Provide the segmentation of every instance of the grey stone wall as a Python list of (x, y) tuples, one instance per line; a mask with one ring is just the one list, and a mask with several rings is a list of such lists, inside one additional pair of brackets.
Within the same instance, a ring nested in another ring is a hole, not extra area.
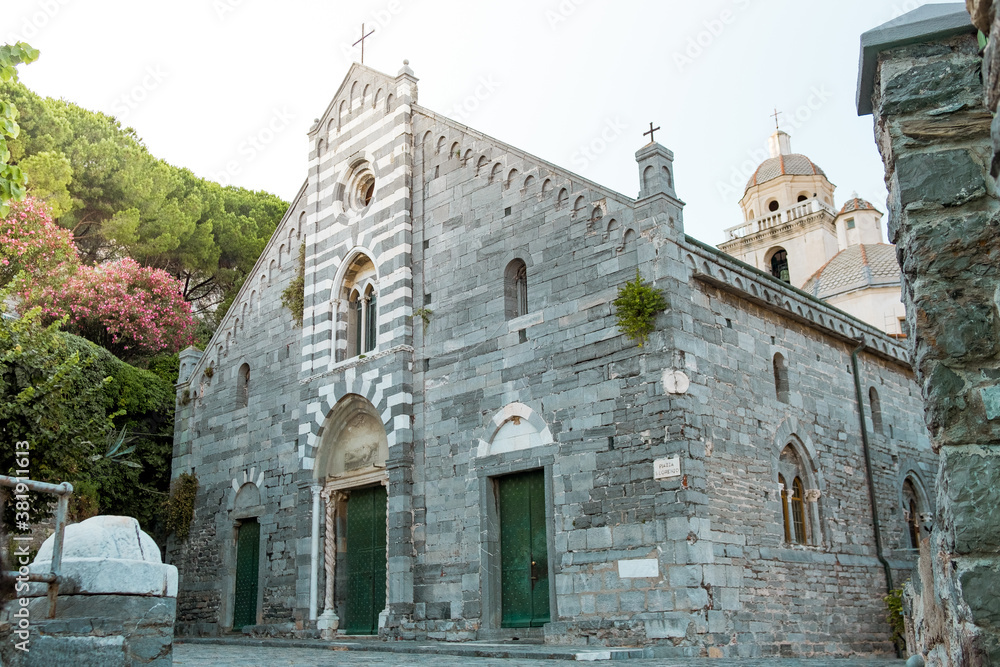
[[(904, 292), (913, 337), (912, 352), (934, 446), (940, 461), (934, 529), (926, 548), (923, 577), (916, 587), (917, 644), (929, 664), (1000, 665), (1000, 615), (996, 603), (1000, 582), (1000, 513), (1000, 422), (995, 408), (1000, 351), (996, 297), (1000, 215), (995, 184), (989, 175), (992, 160), (989, 111), (983, 107), (982, 62), (974, 33), (884, 50), (879, 56), (874, 99), (876, 139), (884, 161), (889, 188), (890, 238), (896, 243), (906, 285)], [(997, 48), (993, 43), (987, 53), (993, 58)], [(991, 68), (987, 81), (993, 83), (996, 74)], [(987, 95), (995, 103), (994, 88)]]
[[(300, 365), (301, 329), (294, 324), (291, 312), (281, 304), (281, 293), (295, 277), (301, 228), (295, 224), (306, 203), (302, 196), (292, 205), (204, 354), (193, 363), (187, 381), (178, 384), (178, 406), (175, 428), (173, 476), (193, 471), (199, 482), (195, 514), (188, 539), (182, 543), (175, 540), (168, 545), (167, 561), (178, 566), (180, 583), (177, 613), (177, 633), (215, 633), (231, 626), (235, 565), (235, 541), (237, 520), (256, 514), (265, 540), (261, 552), (261, 622), (288, 620), (296, 614), (296, 566), (301, 538), (308, 544), (308, 499), (302, 501), (297, 483), (301, 476), (296, 449), (301, 409), (297, 381)], [(238, 517), (234, 515), (235, 488), (247, 483), (259, 486), (261, 504), (255, 512)], [(240, 404), (238, 370), (245, 362), (251, 369), (246, 405)]]

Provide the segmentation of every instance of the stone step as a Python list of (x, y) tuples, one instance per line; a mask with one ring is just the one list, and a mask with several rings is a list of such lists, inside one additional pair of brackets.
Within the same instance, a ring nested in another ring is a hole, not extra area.
[(449, 655), (473, 657), (525, 659), (538, 660), (542, 659), (588, 661), (625, 660), (647, 657), (642, 648), (547, 645), (515, 641), (505, 642), (446, 642), (386, 641), (356, 637), (332, 640), (288, 639), (257, 639), (233, 637), (191, 637), (174, 641), (178, 643), (283, 648), (311, 648), (331, 650), (365, 651), (433, 655)]

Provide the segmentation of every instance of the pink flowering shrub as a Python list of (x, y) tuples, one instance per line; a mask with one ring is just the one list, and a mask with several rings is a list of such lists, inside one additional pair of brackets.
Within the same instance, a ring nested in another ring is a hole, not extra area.
[(80, 266), (75, 273), (56, 286), (28, 287), (21, 293), (28, 307), (41, 306), (44, 321), (49, 322), (67, 316), (64, 330), (81, 336), (104, 347), (126, 361), (152, 355), (162, 351), (174, 352), (193, 342), (194, 322), (189, 303), (183, 299), (180, 283), (163, 270), (141, 266), (130, 257), (96, 266)]
[(62, 275), (74, 270), (80, 262), (70, 231), (58, 227), (52, 220), (47, 205), (29, 196), (23, 201), (9, 201), (9, 214), (0, 220), (0, 287), (8, 285), (23, 271), (20, 282), (54, 282)]

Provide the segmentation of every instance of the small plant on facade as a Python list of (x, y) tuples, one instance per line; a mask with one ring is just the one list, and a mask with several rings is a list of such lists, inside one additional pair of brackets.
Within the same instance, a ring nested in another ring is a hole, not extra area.
[(305, 258), (305, 245), (301, 244), (299, 250), (298, 268), (296, 276), (282, 293), (282, 304), (292, 312), (293, 319), (297, 326), (301, 326), (303, 321), (304, 307), (304, 280)]
[(896, 646), (899, 655), (905, 655), (905, 626), (902, 596), (904, 588), (900, 587), (891, 591), (888, 595), (883, 598), (887, 611), (886, 619), (892, 631), (892, 640)]
[(173, 532), (179, 540), (183, 541), (187, 539), (193, 518), (195, 502), (198, 486), (197, 477), (192, 473), (182, 473), (172, 482), (170, 495), (166, 504), (166, 523), (168, 531)]
[(214, 367), (212, 366), (207, 366), (209, 367), (205, 368), (203, 373), (205, 377), (210, 379), (213, 377), (214, 373)]
[(426, 332), (431, 320), (431, 316), (433, 315), (433, 311), (425, 307), (421, 307), (413, 312), (413, 317), (420, 317), (423, 322), (423, 330), (426, 334)]
[(650, 284), (643, 281), (637, 268), (635, 280), (628, 282), (619, 289), (617, 298), (612, 302), (616, 311), (617, 325), (621, 332), (631, 340), (636, 341), (639, 347), (643, 346), (649, 334), (654, 331), (656, 315), (666, 309), (668, 304), (661, 291)]
[(190, 403), (191, 399), (191, 394), (190, 389), (185, 389), (182, 394), (181, 400), (181, 404), (186, 406)]

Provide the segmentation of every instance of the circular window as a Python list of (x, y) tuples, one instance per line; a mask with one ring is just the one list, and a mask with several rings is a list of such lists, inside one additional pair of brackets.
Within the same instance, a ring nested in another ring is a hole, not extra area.
[(353, 167), (347, 180), (345, 204), (349, 209), (360, 210), (370, 205), (373, 200), (375, 191), (375, 177), (369, 162), (359, 162)]
[(779, 208), (779, 203), (775, 200), (771, 200), (773, 201), (769, 202), (768, 207), (769, 211), (773, 212), (778, 210)]

